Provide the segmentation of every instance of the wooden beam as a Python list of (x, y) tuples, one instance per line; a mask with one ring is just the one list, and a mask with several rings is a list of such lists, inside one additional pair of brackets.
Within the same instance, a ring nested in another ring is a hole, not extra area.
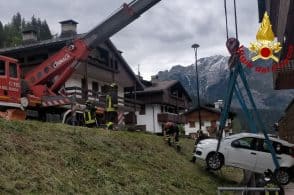
[(283, 45), (284, 41), (284, 35), (286, 30), (288, 18), (288, 16), (290, 5), (291, 0), (280, 0), (279, 7), (278, 17), (277, 32), (278, 41), (282, 43)]
[(270, 13), (271, 5), (271, 0), (265, 0), (266, 4), (266, 10), (269, 14)]

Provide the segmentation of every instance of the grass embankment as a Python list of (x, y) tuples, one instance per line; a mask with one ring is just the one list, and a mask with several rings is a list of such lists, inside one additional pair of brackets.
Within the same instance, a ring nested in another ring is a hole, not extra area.
[(236, 172), (226, 170), (221, 173), (207, 173), (201, 164), (193, 164), (189, 162), (193, 145), (193, 140), (181, 139), (183, 148), (182, 153), (177, 153), (175, 149), (164, 144), (162, 137), (142, 133), (121, 131), (117, 132), (68, 126), (59, 124), (53, 124), (30, 121), (20, 122), (9, 122), (0, 120), (0, 193), (48, 193), (52, 194), (69, 193), (113, 194), (122, 193), (152, 193), (193, 194), (215, 194), (218, 186), (230, 186), (236, 184)]

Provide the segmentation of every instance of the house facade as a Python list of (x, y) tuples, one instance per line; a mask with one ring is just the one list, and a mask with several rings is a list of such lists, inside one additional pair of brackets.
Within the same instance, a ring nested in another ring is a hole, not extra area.
[(164, 81), (160, 81), (155, 78), (153, 78), (151, 82), (144, 82), (145, 86), (144, 90), (136, 92), (136, 100), (144, 102), (144, 104), (141, 109), (136, 112), (137, 124), (138, 125), (148, 132), (159, 134), (163, 133), (162, 132), (164, 123), (168, 122), (172, 122), (180, 124), (184, 124), (185, 120), (184, 116), (182, 114), (191, 104), (191, 98), (185, 90), (179, 81), (174, 80)]
[(280, 60), (287, 58), (289, 59), (289, 63), (285, 66), (276, 70), (273, 74), (273, 81), (275, 89), (293, 89), (294, 87), (294, 27), (293, 23), (294, 19), (294, 4), (293, 0), (259, 0), (259, 10), (260, 20), (263, 15), (264, 11), (268, 11), (272, 25), (273, 30), (278, 40), (283, 48), (280, 54)]
[[(88, 56), (87, 60), (81, 63), (81, 64), (66, 82), (62, 88), (70, 96), (74, 96), (78, 102), (84, 102), (89, 99), (102, 103), (99, 99), (103, 94), (107, 86), (108, 86), (112, 83), (116, 83), (118, 87), (119, 105), (119, 115), (121, 116), (126, 112), (134, 111), (134, 106), (125, 106), (124, 99), (124, 93), (137, 90), (142, 90), (143, 86), (122, 56), (122, 52), (118, 50), (110, 40), (108, 40), (93, 49)], [(72, 42), (73, 40), (82, 36), (81, 34), (77, 34), (77, 25), (78, 23), (72, 20), (61, 21), (61, 35), (48, 40), (42, 41), (37, 40), (36, 32), (32, 29), (25, 30), (23, 33), (23, 44), (16, 47), (0, 49), (0, 55), (3, 55), (18, 59), (21, 65), (22, 71), (26, 73), (35, 68), (49, 57), (57, 52), (62, 48)]]
[[(273, 72), (273, 80), (274, 88), (278, 90), (283, 89), (294, 89), (294, 27), (293, 23), (294, 19), (294, 0), (267, 0), (263, 1), (259, 0), (259, 11), (260, 17), (262, 16), (264, 11), (268, 11), (272, 25), (273, 30), (278, 40), (281, 44), (282, 50), (280, 53), (280, 61), (286, 58), (290, 61), (286, 66), (277, 69), (277, 71)], [(292, 143), (294, 143), (294, 133), (293, 129), (294, 125), (293, 121), (294, 111), (294, 98), (285, 111), (285, 115), (279, 120), (278, 126), (279, 136), (283, 139), (287, 140)]]
[(288, 106), (285, 111), (285, 115), (281, 118), (278, 124), (278, 129), (279, 137), (282, 139), (286, 140), (291, 143), (294, 143), (294, 99)]
[[(219, 122), (221, 114), (221, 110), (218, 108), (205, 106), (201, 106), (190, 110), (188, 111), (184, 114), (186, 119), (185, 128), (185, 134), (192, 137), (195, 137), (197, 133), (200, 129), (199, 115), (199, 111), (200, 111), (201, 121), (201, 130), (206, 134), (212, 137), (215, 137), (219, 126)], [(232, 121), (234, 117), (234, 113), (230, 112), (227, 120), (226, 123), (223, 136), (227, 136), (233, 133), (232, 130), (233, 126), (232, 125)]]

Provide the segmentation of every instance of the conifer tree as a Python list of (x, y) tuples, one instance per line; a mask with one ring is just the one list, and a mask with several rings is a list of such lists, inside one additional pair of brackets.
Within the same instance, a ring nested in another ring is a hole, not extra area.
[(38, 40), (44, 40), (52, 38), (52, 35), (46, 20), (41, 20), (40, 18), (36, 18), (35, 15), (32, 16), (30, 21), (28, 22), (23, 18), (19, 12), (17, 12), (12, 18), (10, 23), (8, 23), (4, 25), (0, 22), (0, 47), (8, 47), (20, 45), (22, 42), (22, 31), (27, 28), (32, 28), (36, 30), (37, 32), (37, 36)]
[(44, 22), (43, 20), (41, 24), (40, 39), (42, 40), (51, 39), (52, 37), (52, 35), (48, 25), (45, 19)]
[(4, 45), (4, 42), (5, 38), (3, 25), (1, 21), (0, 22), (0, 47), (1, 49)]

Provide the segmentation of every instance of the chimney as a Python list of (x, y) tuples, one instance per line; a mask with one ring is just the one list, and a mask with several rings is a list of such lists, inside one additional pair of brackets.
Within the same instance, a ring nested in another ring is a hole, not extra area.
[(221, 109), (223, 106), (223, 100), (218, 100), (218, 101), (214, 103), (215, 108), (217, 109)]
[(70, 19), (71, 20), (67, 20), (59, 22), (61, 25), (61, 33), (60, 37), (71, 37), (76, 35), (77, 33), (77, 26), (78, 22), (75, 21)]
[(154, 75), (152, 76), (151, 77), (151, 82), (154, 83), (159, 82), (159, 78), (158, 75)]
[(22, 38), (23, 44), (29, 44), (37, 42), (37, 32), (34, 28), (30, 27), (31, 28), (27, 28), (22, 31)]

